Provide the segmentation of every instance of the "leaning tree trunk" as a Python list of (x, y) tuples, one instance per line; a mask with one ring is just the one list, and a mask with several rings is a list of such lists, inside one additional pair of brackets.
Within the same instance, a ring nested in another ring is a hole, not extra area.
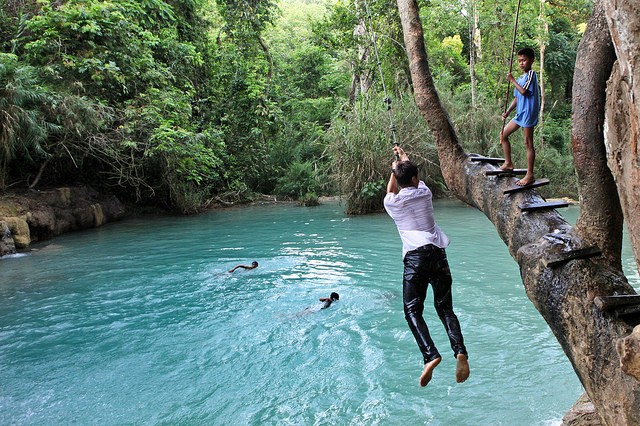
[[(466, 158), (464, 151), (458, 142), (457, 136), (447, 113), (442, 107), (430, 73), (423, 36), (423, 30), (419, 15), (419, 7), (415, 1), (407, 0), (397, 0), (399, 9), (405, 43), (413, 85), (415, 99), (419, 110), (426, 120), (437, 143), (437, 149), (443, 176), (450, 190), (457, 192), (463, 189), (464, 182), (463, 177), (454, 167)], [(447, 144), (440, 141), (451, 141)]]
[[(511, 254), (519, 263), (521, 276), (528, 296), (551, 328), (594, 404), (603, 423), (610, 425), (640, 425), (640, 383), (623, 372), (619, 366), (615, 342), (632, 331), (630, 325), (599, 309), (594, 304), (594, 297), (616, 294), (633, 294), (634, 292), (618, 266), (619, 262), (609, 263), (590, 259), (574, 260), (555, 267), (546, 266), (545, 260), (556, 254), (583, 247), (596, 241), (600, 244), (610, 242), (599, 232), (609, 225), (594, 220), (606, 206), (596, 206), (587, 201), (586, 206), (594, 211), (585, 213), (582, 219), (588, 223), (576, 232), (556, 211), (521, 213), (518, 203), (543, 201), (534, 191), (529, 190), (505, 196), (502, 191), (512, 185), (511, 178), (485, 177), (485, 169), (494, 167), (471, 161), (463, 151), (446, 113), (440, 104), (429, 69), (416, 0), (397, 0), (412, 77), (417, 105), (432, 130), (437, 146), (444, 177), (449, 187), (459, 199), (478, 208), (492, 221)], [(593, 163), (579, 161), (580, 167), (600, 167), (602, 158)], [(612, 247), (602, 247), (606, 257), (611, 257), (616, 245), (615, 240)], [(596, 179), (595, 171), (593, 175), (585, 174), (584, 185), (591, 185), (591, 179)], [(583, 140), (580, 146), (591, 143), (599, 144), (601, 140)], [(592, 149), (593, 155), (602, 157), (602, 150)], [(595, 84), (589, 80), (578, 82), (583, 85)]]

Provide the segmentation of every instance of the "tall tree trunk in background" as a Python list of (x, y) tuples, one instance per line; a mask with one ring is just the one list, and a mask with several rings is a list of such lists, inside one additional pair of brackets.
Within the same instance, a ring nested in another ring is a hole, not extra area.
[[(429, 69), (418, 8), (416, 0), (397, 0), (412, 77), (417, 106), (429, 125), (436, 141), (441, 165), (447, 185), (459, 199), (481, 210), (491, 221), (520, 267), (521, 276), (527, 295), (555, 335), (592, 401), (602, 422), (612, 426), (640, 424), (640, 382), (624, 373), (619, 366), (615, 342), (631, 332), (631, 326), (621, 319), (596, 307), (593, 300), (598, 296), (634, 294), (619, 266), (619, 260), (610, 263), (597, 259), (572, 260), (557, 266), (546, 266), (545, 260), (556, 254), (587, 246), (593, 241), (610, 243), (617, 247), (616, 242), (600, 235), (600, 231), (612, 228), (611, 224), (601, 223), (597, 220), (610, 203), (602, 207), (587, 201), (584, 207), (595, 211), (583, 213), (581, 228), (576, 231), (555, 211), (522, 213), (517, 204), (525, 202), (533, 203), (544, 201), (533, 189), (505, 196), (503, 190), (512, 187), (513, 178), (486, 177), (485, 171), (496, 167), (472, 161), (463, 151), (447, 115), (439, 101)], [(583, 195), (587, 198), (586, 188), (593, 186), (594, 174), (582, 173)], [(579, 114), (604, 114), (603, 109), (589, 110), (584, 107), (574, 112), (574, 119), (584, 120)], [(578, 155), (588, 151), (584, 144), (602, 144), (600, 140), (580, 139)], [(592, 163), (585, 159), (578, 159), (579, 167), (601, 167), (600, 163)], [(576, 84), (598, 86), (600, 81), (576, 80)], [(615, 247), (602, 247), (607, 259), (616, 251)], [(594, 87), (577, 93), (597, 93), (598, 89)], [(586, 135), (586, 130), (574, 132), (578, 139)], [(597, 78), (587, 72), (583, 78)], [(602, 202), (600, 192), (594, 195)], [(598, 34), (599, 28), (588, 30)], [(597, 156), (599, 151), (594, 148), (592, 152)], [(598, 117), (589, 116), (593, 121)]]
[(352, 105), (355, 103), (356, 97), (358, 92), (358, 88), (360, 84), (359, 74), (354, 70), (354, 72), (352, 76), (352, 81), (349, 93), (349, 104)]
[(638, 150), (638, 144), (640, 137), (640, 2), (636, 1), (604, 0), (603, 2), (612, 39), (616, 49), (618, 60), (610, 82), (606, 123), (606, 139), (608, 150), (609, 164), (617, 183), (618, 193), (621, 200), (628, 231), (630, 235), (637, 267), (640, 271), (640, 154)]
[[(365, 20), (362, 18), (355, 27), (353, 33), (359, 41), (358, 42), (359, 57), (358, 58), (358, 65), (355, 72), (358, 73), (358, 80), (360, 84), (360, 93), (367, 94), (372, 84), (372, 73), (368, 65), (371, 54), (371, 45), (372, 41), (371, 37), (375, 36), (370, 33), (370, 29), (366, 25)], [(356, 10), (357, 8), (357, 1), (356, 3)]]
[(615, 53), (609, 34), (602, 3), (597, 1), (578, 48), (574, 74), (572, 129), (572, 145), (581, 209), (576, 225), (576, 231), (581, 238), (591, 244), (595, 244), (603, 250), (603, 260), (618, 268), (621, 267), (621, 254), (623, 217), (614, 179), (607, 165), (607, 159), (604, 141), (604, 117), (606, 94), (606, 82), (610, 75), (615, 58)]
[(270, 84), (272, 79), (273, 73), (274, 64), (273, 63), (273, 59), (271, 54), (269, 48), (261, 36), (258, 36), (257, 38), (260, 45), (263, 51), (264, 52), (268, 62), (268, 69), (267, 76), (268, 84)]
[[(353, 104), (359, 92), (366, 94), (372, 85), (371, 73), (366, 65), (369, 61), (370, 53), (370, 44), (371, 42), (365, 22), (365, 18), (360, 18), (353, 31), (353, 34), (358, 41), (358, 57), (353, 67), (353, 71), (352, 82), (349, 95), (349, 103)], [(360, 9), (359, 3), (355, 1), (356, 14), (363, 15), (366, 11), (363, 13)]]

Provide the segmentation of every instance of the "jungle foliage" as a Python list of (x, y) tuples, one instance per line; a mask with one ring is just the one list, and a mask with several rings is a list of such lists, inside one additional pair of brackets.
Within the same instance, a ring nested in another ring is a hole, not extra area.
[[(437, 191), (445, 191), (433, 142), (413, 103), (411, 83), (397, 10), (394, 1), (264, 0), (71, 0), (51, 2), (36, 0), (0, 0), (0, 191), (81, 183), (109, 191), (130, 202), (160, 206), (191, 214), (212, 203), (249, 200), (261, 193), (300, 199), (302, 204), (312, 205), (319, 195), (345, 194), (350, 214), (379, 210), (391, 159), (392, 133), (389, 126), (393, 120), (398, 142), (421, 163), (423, 175)], [(500, 156), (498, 137), (516, 1), (458, 2), (428, 0), (422, 6), (431, 68), (445, 104), (467, 151)], [(571, 78), (580, 29), (590, 11), (588, 1), (564, 0), (556, 2), (523, 2), (516, 47), (545, 47), (546, 106), (543, 126), (536, 130), (541, 174), (553, 178), (555, 195), (576, 195), (569, 143)], [(469, 65), (470, 27), (477, 21), (474, 70), (477, 88), (473, 104)], [(514, 157), (520, 164), (524, 154), (516, 138)], [(387, 112), (385, 98), (391, 99), (391, 110)]]

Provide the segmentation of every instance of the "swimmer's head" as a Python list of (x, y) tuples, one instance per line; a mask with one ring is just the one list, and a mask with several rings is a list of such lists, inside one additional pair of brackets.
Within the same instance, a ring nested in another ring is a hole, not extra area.
[(257, 261), (253, 261), (252, 263), (252, 267), (255, 268), (259, 266)]
[(332, 292), (330, 296), (331, 299), (334, 300), (339, 300), (339, 294), (334, 292)]

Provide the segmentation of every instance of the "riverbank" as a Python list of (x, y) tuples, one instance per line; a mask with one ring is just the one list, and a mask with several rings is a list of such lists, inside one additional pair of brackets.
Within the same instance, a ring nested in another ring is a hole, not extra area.
[(63, 187), (46, 190), (21, 193), (6, 194), (0, 197), (0, 257), (28, 249), (32, 243), (47, 240), (59, 235), (69, 232), (98, 227), (110, 222), (122, 219), (125, 215), (125, 207), (115, 196), (101, 194), (89, 187), (82, 186), (78, 187)]

